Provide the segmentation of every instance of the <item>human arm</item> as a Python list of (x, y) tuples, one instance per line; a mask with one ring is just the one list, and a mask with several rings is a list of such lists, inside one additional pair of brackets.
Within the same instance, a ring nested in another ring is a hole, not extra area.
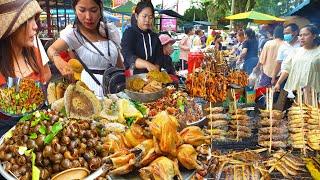
[(248, 48), (243, 48), (240, 54), (239, 58), (237, 62), (239, 62), (243, 60), (246, 55), (248, 51)]
[(72, 69), (71, 68), (66, 61), (65, 61), (59, 56), (59, 52), (63, 51), (68, 49), (68, 47), (67, 43), (63, 40), (62, 39), (58, 39), (48, 48), (47, 53), (49, 58), (55, 65), (62, 75), (69, 75), (73, 73)]
[(271, 83), (272, 84), (274, 85), (276, 82), (276, 78), (280, 70), (281, 66), (281, 62), (279, 61), (277, 61), (276, 64), (275, 68), (272, 74), (272, 78)]
[(285, 71), (283, 72), (282, 72), (279, 79), (276, 84), (274, 88), (276, 90), (274, 91), (279, 91), (280, 89), (280, 85), (284, 82), (285, 78), (286, 80), (289, 74), (289, 73)]
[(286, 80), (284, 79), (287, 79), (289, 75), (289, 73), (291, 70), (292, 58), (294, 57), (291, 57), (294, 55), (290, 55), (292, 56), (289, 56), (282, 62), (283, 64), (283, 66), (281, 70), (281, 74), (280, 77), (275, 86), (275, 90), (279, 91), (278, 90), (280, 89), (280, 85)]

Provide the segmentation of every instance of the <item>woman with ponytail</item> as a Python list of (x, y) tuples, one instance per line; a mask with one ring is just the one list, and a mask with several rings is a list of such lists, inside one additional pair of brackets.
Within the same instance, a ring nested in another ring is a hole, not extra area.
[(161, 47), (161, 43), (159, 39), (157, 34), (152, 31), (152, 27), (154, 18), (154, 8), (150, 0), (141, 1), (137, 4), (132, 22), (132, 26), (125, 30), (121, 41), (122, 53), (124, 57), (124, 62), (125, 68), (133, 71), (133, 74), (147, 73), (149, 71), (158, 69), (163, 55)]
[[(76, 18), (73, 28), (67, 28), (60, 34), (60, 38), (53, 43), (48, 49), (48, 55), (62, 75), (69, 75), (73, 73), (67, 62), (66, 62), (59, 56), (59, 52), (64, 51), (68, 49), (74, 51), (77, 55), (100, 82), (101, 84), (104, 71), (105, 70), (110, 67), (118, 67), (123, 68), (123, 65), (119, 49), (119, 45), (120, 41), (119, 34), (107, 24), (103, 17), (103, 0), (74, 0), (72, 4), (75, 12)], [(100, 87), (92, 78), (87, 71), (83, 70), (81, 74), (81, 79), (90, 89), (94, 91), (97, 96), (102, 96)]]

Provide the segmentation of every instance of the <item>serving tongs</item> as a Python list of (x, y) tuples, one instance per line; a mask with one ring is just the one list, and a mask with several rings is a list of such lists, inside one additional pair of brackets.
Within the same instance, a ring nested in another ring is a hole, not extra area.
[(7, 82), (7, 87), (9, 88), (13, 87), (15, 88), (15, 92), (19, 92), (19, 88), (21, 80), (21, 78), (18, 78), (8, 77)]

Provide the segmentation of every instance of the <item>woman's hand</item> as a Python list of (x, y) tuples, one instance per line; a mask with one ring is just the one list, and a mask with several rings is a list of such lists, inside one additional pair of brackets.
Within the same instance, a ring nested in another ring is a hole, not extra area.
[(277, 77), (272, 77), (271, 84), (274, 85), (275, 85), (277, 81), (276, 78)]
[(274, 91), (280, 91), (280, 85), (281, 84), (277, 83), (276, 84), (274, 87)]
[(61, 58), (57, 56), (55, 56), (53, 61), (55, 65), (62, 75), (65, 76), (72, 75), (73, 73), (72, 69), (71, 68), (68, 64), (67, 62), (66, 62)]
[(146, 69), (149, 71), (155, 70), (159, 70), (158, 66), (157, 66), (153, 64), (148, 62)]

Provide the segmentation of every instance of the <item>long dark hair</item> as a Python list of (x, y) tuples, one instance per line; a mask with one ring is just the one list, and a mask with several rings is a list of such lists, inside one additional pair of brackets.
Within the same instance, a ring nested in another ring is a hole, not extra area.
[(137, 15), (140, 14), (141, 11), (146, 8), (151, 8), (153, 15), (155, 14), (154, 6), (153, 5), (150, 0), (141, 0), (137, 5), (135, 9), (135, 12)]
[(249, 28), (245, 30), (245, 34), (248, 38), (249, 39), (253, 40), (253, 39), (257, 38), (255, 36), (255, 32), (251, 29)]
[(320, 44), (319, 30), (318, 29), (315, 25), (311, 24), (307, 25), (302, 28), (300, 29), (302, 29), (306, 28), (313, 36), (314, 34), (316, 38), (314, 39), (313, 44), (317, 46), (319, 46)]
[[(100, 22), (103, 22), (105, 24), (105, 28), (104, 29), (106, 34), (106, 38), (109, 39), (108, 32), (107, 23), (105, 22), (108, 22), (104, 19), (103, 10), (103, 1), (101, 0), (92, 0), (99, 6), (100, 10), (101, 18), (100, 18), (98, 23), (96, 29), (101, 36), (103, 35), (99, 33)], [(79, 24), (81, 23), (78, 19), (77, 15), (75, 12), (75, 17), (74, 26), (75, 27), (79, 28)], [(78, 3), (81, 0), (73, 0), (72, 2), (72, 6), (74, 10), (76, 13), (76, 9), (75, 8)]]
[[(0, 39), (0, 74), (6, 79), (9, 77), (16, 77), (15, 73), (14, 62), (15, 61), (17, 61), (17, 57), (14, 53), (13, 48), (15, 45), (13, 39), (15, 32), (7, 37), (2, 39)], [(36, 56), (33, 47), (23, 47), (22, 52), (26, 64), (30, 66), (34, 72), (38, 73), (40, 72), (40, 68), (38, 64), (37, 63)], [(27, 22), (26, 22), (20, 26), (17, 30), (18, 31), (26, 30)]]

